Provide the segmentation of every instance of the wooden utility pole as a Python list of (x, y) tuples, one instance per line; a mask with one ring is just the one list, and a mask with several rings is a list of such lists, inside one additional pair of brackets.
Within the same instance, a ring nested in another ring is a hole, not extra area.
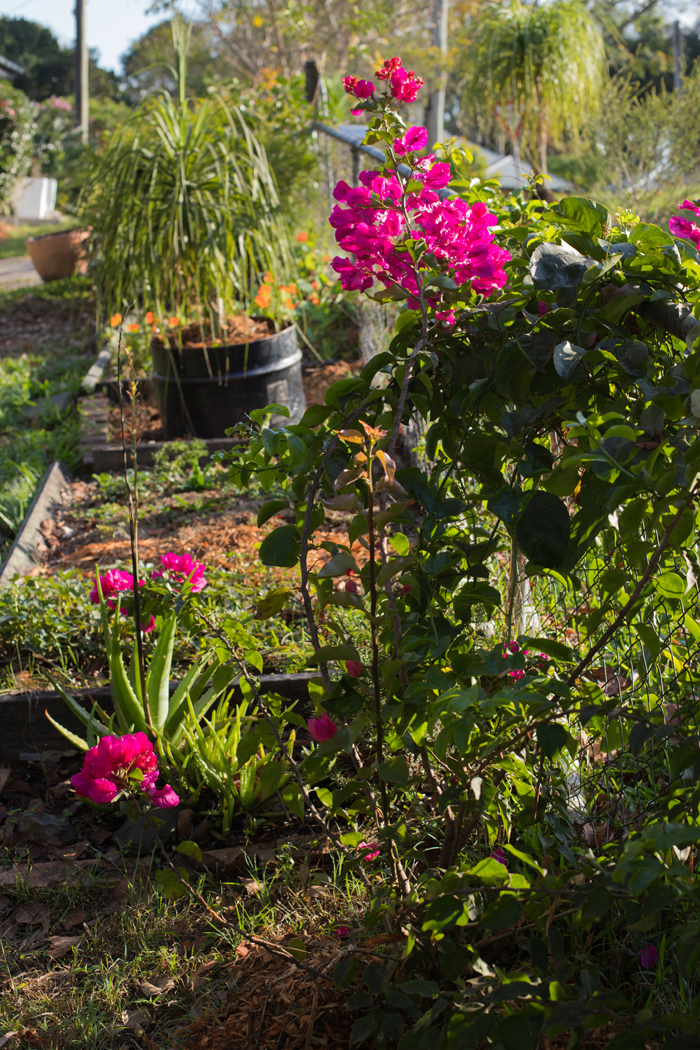
[(85, 146), (88, 142), (89, 98), (88, 89), (88, 55), (86, 37), (86, 0), (75, 0), (76, 37), (74, 63), (75, 122), (81, 131), (81, 140)]
[[(427, 120), (429, 139), (428, 145), (431, 150), (436, 142), (444, 140), (445, 92), (445, 74), (442, 70), (439, 88), (430, 94)], [(432, 16), (433, 24), (433, 44), (441, 54), (443, 63), (447, 55), (448, 45), (448, 24), (449, 0), (434, 0)]]

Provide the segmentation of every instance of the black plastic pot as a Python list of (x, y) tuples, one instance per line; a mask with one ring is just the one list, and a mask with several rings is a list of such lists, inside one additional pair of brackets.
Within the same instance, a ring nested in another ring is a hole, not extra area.
[(297, 344), (296, 329), (292, 326), (272, 335), (249, 342), (227, 346), (172, 349), (154, 342), (151, 346), (153, 369), (151, 384), (156, 397), (167, 439), (190, 435), (203, 438), (223, 437), (227, 429), (241, 422), (251, 410), (275, 403), (286, 406), (290, 412), (289, 422), (298, 422), (305, 409), (301, 370), (302, 355)]

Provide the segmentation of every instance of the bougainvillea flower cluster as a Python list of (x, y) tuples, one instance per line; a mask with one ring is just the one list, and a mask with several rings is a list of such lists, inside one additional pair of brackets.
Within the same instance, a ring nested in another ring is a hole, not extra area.
[(158, 790), (155, 785), (159, 775), (157, 759), (151, 742), (143, 731), (128, 735), (102, 737), (97, 746), (92, 748), (86, 753), (82, 770), (70, 779), (77, 794), (97, 804), (111, 803), (120, 793), (144, 792), (158, 808), (170, 808), (178, 804), (180, 798), (169, 784)]
[(162, 570), (153, 570), (152, 578), (162, 578), (165, 572), (169, 573), (168, 578), (181, 585), (190, 580), (190, 589), (192, 593), (198, 593), (206, 587), (208, 582), (204, 575), (206, 567), (203, 563), (199, 563), (188, 553), (180, 555), (173, 553), (167, 553), (160, 556)]
[[(679, 216), (672, 216), (669, 220), (669, 230), (674, 236), (690, 240), (694, 243), (696, 248), (700, 248), (700, 227), (694, 222)], [(687, 210), (693, 212), (696, 216), (700, 216), (700, 207), (687, 199), (678, 205), (679, 209)]]
[(388, 81), (392, 97), (400, 101), (410, 103), (415, 101), (418, 93), (424, 82), (422, 78), (416, 76), (412, 70), (407, 71), (403, 68), (400, 58), (394, 57), (385, 61), (381, 69), (376, 72), (375, 76), (381, 80)]
[[(522, 656), (530, 658), (540, 665), (540, 669), (544, 671), (549, 659), (544, 653), (533, 654), (528, 650), (522, 650)], [(503, 653), (503, 657), (506, 658), (511, 654), (516, 654), (521, 651), (519, 644), (515, 641), (510, 641), (507, 645), (507, 649)], [(516, 681), (520, 680), (527, 673), (521, 669), (517, 669), (508, 672), (508, 675)]]
[[(131, 573), (121, 570), (109, 570), (100, 576), (100, 585), (105, 603), (110, 610), (114, 610), (117, 603), (114, 596), (119, 593), (133, 594), (134, 588), (134, 578)], [(93, 604), (98, 605), (100, 600), (97, 579), (93, 581), (93, 588), (90, 594), (90, 599)], [(152, 615), (148, 622), (142, 625), (143, 632), (148, 633), (154, 629), (155, 619)], [(122, 608), (120, 613), (124, 616), (128, 615), (127, 609)], [(144, 586), (144, 580), (139, 580), (139, 587)]]
[[(330, 217), (339, 247), (355, 258), (335, 257), (332, 264), (346, 290), (369, 290), (376, 279), (387, 288), (398, 286), (408, 293), (407, 304), (410, 309), (420, 309), (420, 290), (414, 261), (401, 244), (410, 236), (422, 240), (440, 269), (445, 272), (460, 286), (470, 282), (475, 291), (487, 295), (505, 286), (507, 278), (503, 267), (511, 254), (495, 244), (492, 230), (498, 220), (481, 201), (470, 206), (458, 197), (441, 200), (437, 192), (450, 182), (450, 169), (447, 163), (437, 162), (433, 154), (419, 159), (414, 153), (428, 142), (425, 128), (413, 127), (394, 142), (395, 151), (412, 167), (411, 182), (420, 187), (404, 197), (404, 186), (396, 172), (390, 168), (385, 175), (373, 170), (360, 173), (360, 186), (354, 189), (342, 180), (337, 185), (333, 195), (338, 202)], [(442, 293), (432, 288), (424, 297), (426, 305), (437, 307)], [(437, 316), (451, 323), (455, 320), (452, 311)]]
[(327, 713), (323, 712), (320, 717), (308, 719), (308, 729), (311, 736), (316, 742), (323, 742), (333, 737), (337, 732), (337, 727)]

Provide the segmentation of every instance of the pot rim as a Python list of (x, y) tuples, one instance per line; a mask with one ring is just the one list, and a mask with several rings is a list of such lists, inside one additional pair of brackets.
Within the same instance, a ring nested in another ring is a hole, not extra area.
[(88, 234), (92, 231), (92, 227), (74, 227), (67, 230), (56, 231), (41, 235), (29, 237), (26, 242), (27, 244), (58, 237), (69, 235), (75, 233), (83, 233)]

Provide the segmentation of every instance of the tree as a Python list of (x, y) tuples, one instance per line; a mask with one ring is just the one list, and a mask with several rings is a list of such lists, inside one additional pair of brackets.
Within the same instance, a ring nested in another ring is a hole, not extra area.
[(576, 138), (598, 105), (603, 82), (604, 52), (602, 33), (597, 23), (577, 0), (556, 0), (545, 7), (535, 7), (513, 0), (510, 4), (486, 9), (475, 21), (472, 42), (466, 56), (468, 65), (463, 100), (465, 109), (473, 114), (482, 127), (498, 126), (505, 131), (511, 142), (514, 157), (519, 160), (522, 149), (538, 160), (541, 172), (547, 172), (547, 148), (550, 143), (558, 145), (568, 138)]
[(33, 99), (40, 101), (52, 95), (66, 95), (72, 91), (73, 81), (73, 51), (68, 48), (62, 48), (50, 29), (27, 19), (2, 16), (0, 20), (0, 52), (24, 67), (25, 72), (15, 78), (15, 85)]

